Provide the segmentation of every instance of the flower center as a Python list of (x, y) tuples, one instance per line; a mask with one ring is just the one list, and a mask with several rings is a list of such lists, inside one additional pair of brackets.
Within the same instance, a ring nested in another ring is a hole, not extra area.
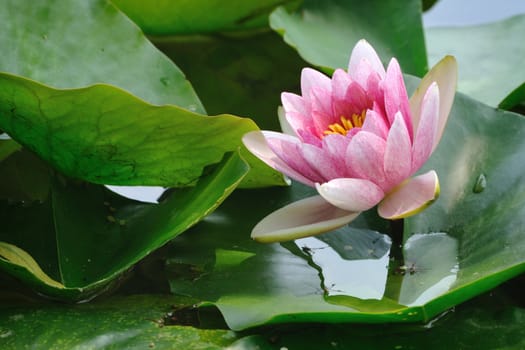
[(358, 127), (362, 127), (363, 123), (364, 123), (366, 114), (366, 110), (362, 110), (361, 114), (353, 114), (350, 119), (343, 116), (340, 117), (340, 122), (334, 123), (329, 125), (327, 129), (322, 133), (325, 135), (336, 134), (340, 134), (344, 136), (353, 128)]

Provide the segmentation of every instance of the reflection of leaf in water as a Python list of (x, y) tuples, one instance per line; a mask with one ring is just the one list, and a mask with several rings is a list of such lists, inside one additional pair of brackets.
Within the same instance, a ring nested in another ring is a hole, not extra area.
[(318, 236), (317, 239), (321, 240), (331, 247), (334, 251), (338, 253), (342, 259), (348, 260), (363, 259), (377, 259), (382, 257), (390, 249), (391, 241), (389, 237), (376, 231), (373, 231), (365, 229), (349, 228), (346, 230), (339, 230)]
[(323, 288), (328, 296), (343, 295), (364, 299), (373, 299), (380, 300), (384, 297), (388, 274), (390, 238), (375, 231), (361, 229), (345, 228), (315, 238), (311, 237), (300, 239), (295, 241), (298, 247), (306, 254), (311, 257), (312, 263), (318, 266), (322, 281)]

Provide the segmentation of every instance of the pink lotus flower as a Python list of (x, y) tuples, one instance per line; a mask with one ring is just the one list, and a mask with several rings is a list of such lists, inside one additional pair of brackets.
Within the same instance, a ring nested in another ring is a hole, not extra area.
[(264, 218), (252, 231), (252, 238), (264, 242), (289, 240), (329, 231), (348, 223), (360, 213), (377, 205), (379, 215), (388, 219), (399, 219), (415, 214), (433, 202), (439, 196), (439, 183), (435, 170), (412, 177), (428, 159), (439, 143), (453, 102), (457, 77), (457, 67), (454, 57), (446, 56), (425, 76), (409, 101), (400, 67), (396, 59), (392, 58), (386, 72), (375, 50), (363, 39), (353, 49), (347, 72), (341, 69), (336, 70), (331, 79), (321, 73), (309, 68), (303, 69), (301, 79), (302, 96), (284, 92), (281, 97), (286, 118), (280, 118), (284, 134), (270, 131), (257, 131), (246, 134), (242, 140), (248, 149), (267, 164), (295, 180), (317, 189), (319, 195), (298, 201), (278, 210)]

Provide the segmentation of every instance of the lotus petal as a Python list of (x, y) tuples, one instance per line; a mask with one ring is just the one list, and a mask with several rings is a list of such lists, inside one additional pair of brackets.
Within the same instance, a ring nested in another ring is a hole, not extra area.
[(438, 198), (440, 191), (439, 182), (436, 171), (432, 170), (424, 174), (414, 177), (406, 181), (384, 198), (378, 206), (378, 212), (381, 217), (388, 219), (401, 219), (418, 213), (427, 207)]
[(273, 212), (261, 220), (252, 230), (251, 236), (254, 240), (265, 243), (277, 242), (291, 240), (328, 232), (343, 226), (355, 219), (361, 213), (347, 211), (333, 206), (327, 202), (320, 196), (315, 196), (297, 201)]
[(345, 210), (357, 212), (367, 210), (379, 203), (384, 196), (383, 190), (378, 186), (369, 180), (352, 178), (338, 178), (322, 184), (316, 184), (316, 188), (319, 193), (325, 200), (333, 205)]
[(435, 81), (438, 85), (440, 94), (439, 113), (439, 120), (436, 135), (434, 142), (434, 148), (439, 143), (447, 121), (451, 109), (455, 94), (457, 82), (457, 62), (453, 56), (446, 56), (440, 61), (425, 75), (420, 84), (410, 99), (410, 107), (412, 114), (412, 120), (415, 131), (418, 127), (421, 114), (421, 106), (424, 96), (430, 85)]

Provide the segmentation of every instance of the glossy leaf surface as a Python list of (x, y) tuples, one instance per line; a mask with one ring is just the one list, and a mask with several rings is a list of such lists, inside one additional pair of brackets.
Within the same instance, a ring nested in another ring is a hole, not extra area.
[(54, 0), (41, 2), (10, 0), (4, 1), (0, 15), (0, 45), (2, 49), (0, 60), (0, 71), (23, 76), (56, 88), (79, 88), (98, 83), (104, 83), (117, 86), (153, 104), (175, 104), (195, 112), (204, 113), (204, 109), (190, 84), (179, 69), (150, 43), (138, 28), (107, 0), (72, 1)]
[(173, 1), (157, 0), (145, 2), (138, 0), (116, 0), (113, 2), (148, 34), (157, 35), (189, 34), (215, 32), (264, 27), (268, 23), (267, 18), (269, 14), (275, 7), (284, 3), (297, 3), (297, 0), (274, 0), (252, 1), (236, 0), (225, 3), (220, 0), (205, 0), (189, 1), (179, 0)]
[(425, 32), (428, 50), (429, 64), (434, 64), (447, 54), (454, 55), (458, 61), (459, 73), (458, 90), (492, 106), (509, 109), (525, 100), (525, 68), (523, 68), (523, 62), (525, 58), (525, 49), (521, 43), (521, 35), (525, 30), (525, 15), (519, 15), (506, 20), (475, 26), (457, 27), (427, 28)]
[(222, 349), (236, 340), (233, 331), (197, 329), (189, 326), (164, 326), (165, 322), (177, 316), (181, 309), (191, 307), (191, 300), (179, 297), (150, 295), (146, 296), (137, 295), (124, 297), (114, 297), (94, 303), (76, 305), (50, 304), (17, 305), (0, 310), (0, 344), (4, 350), (37, 348), (56, 349), (212, 349)]
[(427, 71), (427, 64), (421, 16), (421, 0), (414, 0), (401, 2), (393, 0), (388, 1), (328, 0), (306, 0), (296, 12), (289, 12), (282, 7), (275, 10), (270, 17), (270, 24), (273, 29), (283, 35), (285, 41), (297, 50), (304, 59), (314, 65), (330, 69), (334, 67), (347, 67), (351, 48), (361, 39), (365, 39), (371, 43), (386, 64), (392, 56), (397, 58), (404, 72), (421, 76)]
[[(521, 306), (512, 303), (512, 299), (501, 288), (488, 295), (484, 295), (451, 311), (445, 313), (426, 325), (358, 325), (354, 324), (340, 325), (304, 325), (300, 327), (283, 327), (279, 329), (244, 337), (232, 344), (229, 349), (237, 350), (257, 348), (261, 350), (280, 349), (284, 347), (291, 350), (300, 349), (308, 350), (323, 349), (422, 349), (436, 350), (446, 348), (471, 350), (486, 349), (518, 349), (525, 346), (524, 335), (525, 337), (524, 324), (525, 309)], [(511, 284), (509, 288), (517, 286)]]
[[(0, 73), (0, 127), (20, 143), (37, 154), (66, 175), (95, 183), (125, 185), (189, 186), (200, 177), (205, 166), (219, 162), (225, 152), (237, 150), (241, 144), (241, 137), (247, 132), (258, 128), (252, 120), (228, 115), (208, 117), (172, 105), (156, 106), (146, 103), (119, 89), (108, 85), (99, 85), (73, 90), (54, 89), (20, 77)], [(274, 172), (266, 172), (267, 176), (260, 176), (259, 181), (266, 185), (282, 183), (282, 176)], [(252, 167), (256, 177), (258, 168), (268, 168), (260, 162)]]

